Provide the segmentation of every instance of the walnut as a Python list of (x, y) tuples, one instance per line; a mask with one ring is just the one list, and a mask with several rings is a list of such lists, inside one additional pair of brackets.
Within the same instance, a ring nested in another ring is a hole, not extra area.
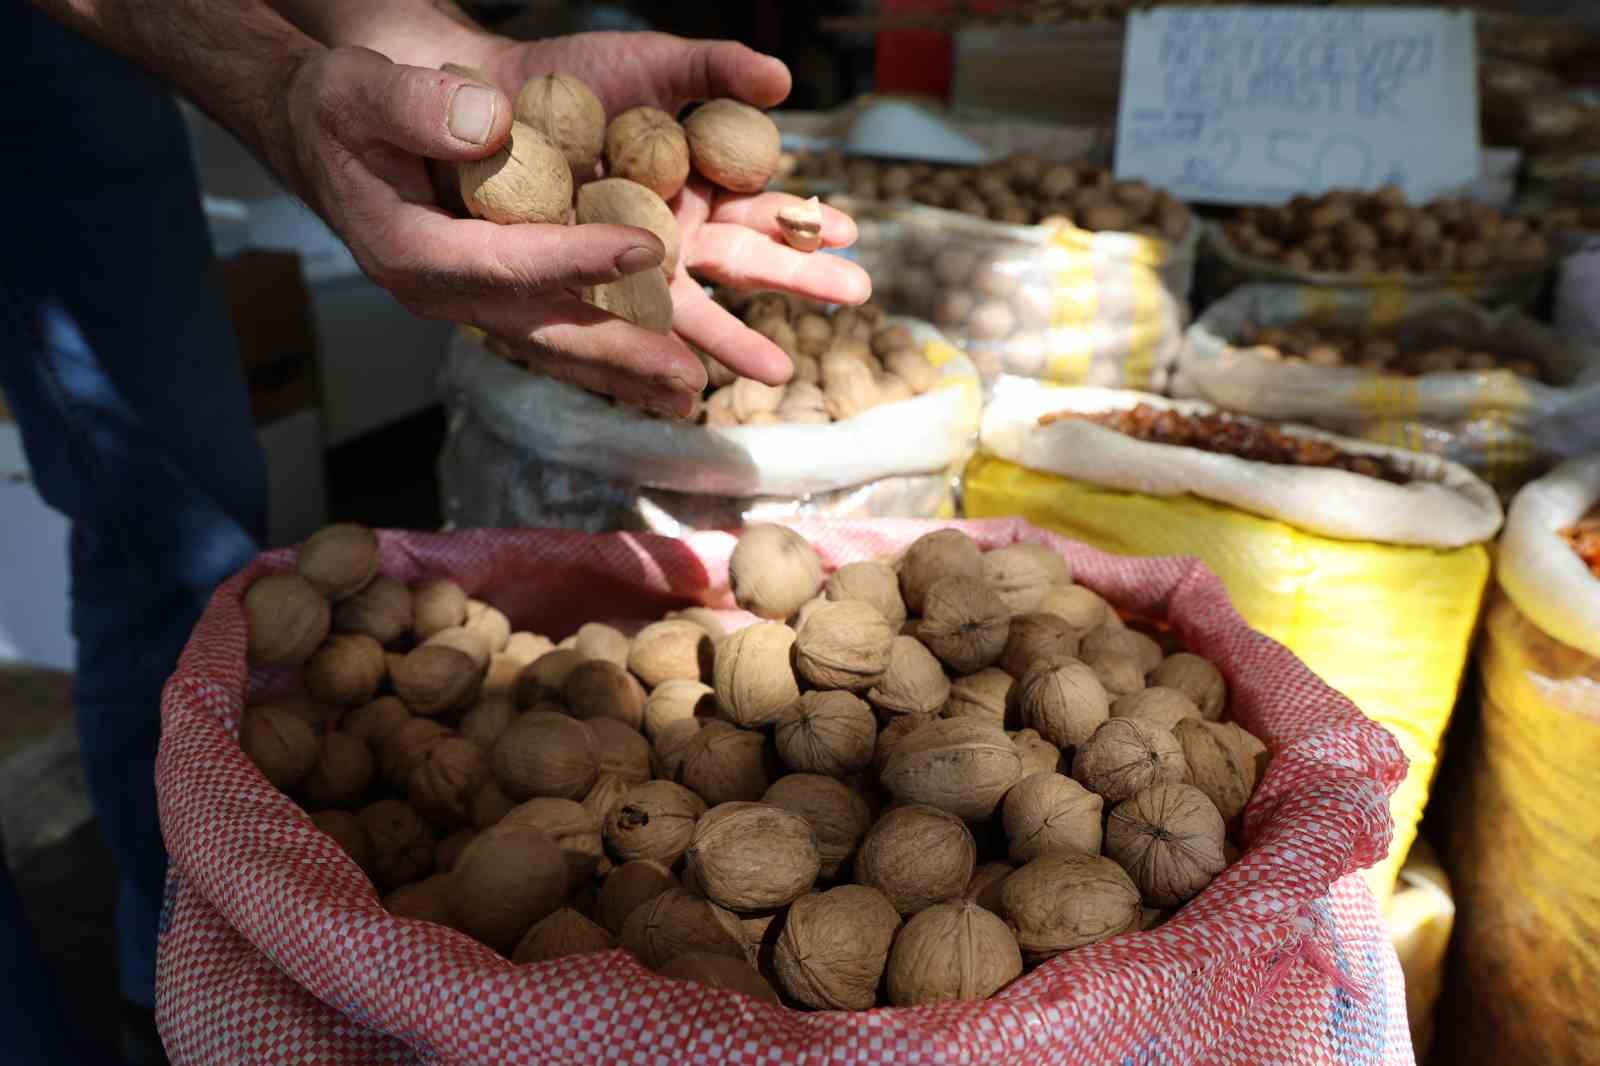
[(750, 962), (720, 954), (705, 952), (689, 952), (673, 957), (658, 970), (662, 976), (677, 980), (685, 980), (738, 992), (750, 997), (775, 1004), (779, 1003), (779, 997), (768, 981)]
[(1249, 801), (1257, 780), (1257, 764), (1253, 755), (1244, 748), (1240, 737), (1255, 739), (1231, 723), (1214, 723), (1195, 717), (1183, 720), (1174, 727), (1173, 733), (1182, 750), (1189, 772), (1186, 781), (1201, 790), (1216, 807), (1225, 821), (1236, 817)]
[(813, 831), (804, 817), (781, 807), (756, 802), (731, 802), (712, 807), (698, 820), (686, 856), (687, 866), (710, 900), (736, 913), (761, 913), (784, 907), (812, 888), (821, 864)]
[(1171, 731), (1184, 718), (1200, 719), (1200, 712), (1191, 699), (1178, 690), (1157, 686), (1153, 686), (1119, 697), (1111, 705), (1111, 716), (1141, 720)]
[(636, 635), (631, 646), (627, 668), (651, 689), (671, 679), (697, 681), (711, 676), (715, 648), (708, 633), (696, 623), (686, 620), (664, 620), (647, 626)]
[(472, 825), (479, 830), (486, 829), (496, 824), (517, 805), (517, 801), (506, 795), (491, 774), (472, 799), (469, 809), (469, 815)]
[(459, 725), (459, 731), (464, 738), (471, 741), (486, 751), (490, 750), (498, 739), (517, 717), (517, 711), (509, 697), (481, 699), (463, 715)]
[(859, 601), (823, 602), (810, 611), (798, 633), (794, 647), (796, 666), (801, 677), (818, 688), (864, 692), (881, 680), (890, 663), (895, 630), (872, 605)]
[(1073, 747), (1086, 741), (1109, 715), (1109, 698), (1103, 686), (1093, 671), (1082, 662), (1060, 657), (1041, 661), (1018, 683), (1017, 699), (1022, 721), (1059, 748)]
[(1022, 729), (1012, 736), (1012, 742), (1022, 764), (1019, 780), (1040, 772), (1055, 773), (1064, 771), (1065, 766), (1061, 750), (1043, 738), (1034, 729)]
[(323, 737), (316, 763), (299, 788), (308, 808), (318, 809), (353, 806), (368, 793), (376, 774), (375, 762), (370, 748), (365, 742), (342, 733), (334, 732)]
[(380, 550), (378, 536), (370, 529), (356, 524), (342, 523), (321, 528), (300, 547), (296, 565), (298, 573), (314, 585), (321, 594), (334, 601), (346, 599), (362, 590), (377, 576)]
[(376, 748), (384, 736), (413, 718), (412, 714), (397, 697), (384, 696), (346, 712), (340, 720), (339, 727), (341, 731)]
[(819, 374), (823, 389), (827, 411), (834, 420), (843, 421), (872, 408), (880, 403), (879, 389), (871, 355), (867, 353), (865, 359), (860, 359), (836, 346), (820, 359)]
[(1072, 766), (1072, 775), (1075, 780), (1110, 803), (1119, 803), (1141, 790), (1155, 784), (1184, 782), (1188, 771), (1183, 749), (1171, 732), (1150, 723), (1131, 718), (1111, 718), (1101, 724), (1092, 736), (1077, 749)]
[(363, 590), (333, 606), (332, 627), (335, 632), (364, 634), (387, 646), (411, 628), (413, 613), (411, 590), (402, 582), (379, 574)]
[(639, 681), (622, 666), (610, 661), (597, 659), (578, 664), (569, 674), (562, 687), (562, 701), (576, 718), (583, 719), (606, 717), (613, 718), (636, 731), (642, 728), (646, 694)]
[(241, 720), (239, 743), (244, 752), (273, 785), (283, 791), (293, 790), (306, 780), (316, 766), (321, 749), (318, 735), (304, 719), (279, 704), (258, 704), (248, 709)]
[(1002, 919), (969, 900), (962, 899), (933, 904), (910, 918), (895, 937), (887, 968), (887, 989), (890, 1002), (899, 1007), (952, 1000), (982, 1000), (992, 995), (1023, 973), (1017, 938)]
[(1014, 872), (1016, 868), (1005, 862), (993, 861), (981, 865), (974, 872), (963, 893), (963, 898), (969, 899), (993, 913), (1000, 914), (1000, 889), (1006, 879)]
[(611, 812), (623, 802), (633, 783), (614, 773), (601, 773), (582, 801), (582, 805), (595, 819), (597, 823), (603, 827)]
[(1102, 798), (1071, 779), (1057, 773), (1037, 773), (1018, 782), (1006, 796), (1003, 813), (1010, 858), (1025, 863), (1042, 855), (1063, 850), (1093, 855), (1099, 854), (1102, 840)]
[(781, 760), (791, 771), (846, 777), (862, 770), (871, 762), (876, 742), (876, 722), (870, 708), (857, 697), (847, 692), (830, 691), (805, 693), (778, 718), (775, 728), (776, 747)]
[(996, 726), (1007, 725), (1011, 693), (1015, 682), (1012, 676), (999, 667), (987, 667), (977, 672), (959, 677), (952, 681), (949, 697), (942, 712), (945, 718), (971, 718)]
[(822, 583), (821, 561), (809, 543), (794, 531), (778, 525), (754, 525), (746, 528), (734, 549), (729, 564), (729, 579), (735, 599), (739, 606), (763, 618), (779, 620), (789, 617), (801, 604), (817, 595)]
[(418, 647), (392, 664), (390, 673), (395, 692), (411, 711), (420, 715), (440, 715), (468, 705), (477, 697), (484, 673), (468, 654), (451, 647), (430, 644)]
[(492, 653), (489, 635), (463, 625), (441, 630), (426, 641), (426, 645), (452, 648), (468, 656), (477, 670), (486, 672)]
[(671, 887), (640, 904), (626, 917), (620, 937), (621, 945), (634, 953), (649, 967), (659, 969), (678, 956), (691, 953), (711, 953), (745, 961), (745, 948), (742, 928), (737, 917), (711, 901), (691, 894), (681, 888)]
[(602, 623), (587, 623), (577, 630), (573, 647), (585, 660), (604, 660), (626, 669), (631, 648), (631, 642), (619, 629)]
[(399, 800), (387, 799), (378, 801), (361, 810), (357, 817), (372, 844), (372, 860), (368, 872), (380, 890), (386, 891), (421, 878), (433, 868), (434, 837), (427, 826), (410, 806)]
[(457, 736), (448, 736), (429, 746), (417, 762), (408, 778), (407, 795), (415, 809), (432, 824), (446, 828), (468, 821), (471, 801), (490, 773), (484, 751), (473, 743)]
[(895, 808), (881, 817), (863, 840), (855, 861), (856, 881), (879, 889), (902, 915), (913, 914), (938, 901), (959, 895), (970, 879), (976, 863), (976, 845), (971, 833), (958, 816), (936, 808), (914, 804)]
[(521, 803), (506, 814), (498, 825), (516, 824), (539, 830), (556, 843), (567, 863), (570, 883), (575, 885), (592, 877), (604, 854), (600, 824), (587, 809), (575, 801), (550, 797), (540, 797)]
[(596, 736), (586, 723), (552, 711), (530, 710), (519, 717), (501, 736), (490, 754), (491, 766), (498, 784), (512, 798), (522, 800), (544, 795), (578, 800), (585, 796), (599, 774), (600, 758)]
[(1057, 850), (1033, 859), (1006, 880), (1000, 891), (1002, 914), (1016, 930), (1020, 948), (1032, 960), (1041, 960), (1074, 948), (1094, 943), (1137, 928), (1143, 914), (1138, 889), (1119, 865), (1102, 856)]
[(610, 853), (623, 863), (646, 858), (670, 867), (687, 851), (697, 821), (707, 808), (703, 800), (688, 789), (672, 782), (655, 780), (632, 787), (622, 803), (613, 809), (604, 826), (604, 842)]
[(464, 627), (484, 637), (487, 641), (491, 654), (497, 654), (505, 650), (509, 643), (511, 632), (511, 625), (506, 615), (498, 609), (487, 603), (479, 600), (469, 599)]
[(871, 813), (862, 796), (841, 781), (817, 774), (797, 773), (783, 776), (766, 791), (761, 802), (784, 809), (802, 817), (812, 830), (820, 863), (818, 876), (824, 879), (834, 879), (854, 853), (870, 827)]
[(633, 860), (619, 865), (606, 877), (597, 897), (595, 907), (595, 919), (614, 936), (620, 935), (625, 921), (633, 910), (671, 888), (678, 888), (678, 883), (666, 866), (650, 860)]
[(980, 580), (964, 577), (947, 577), (933, 583), (924, 594), (923, 614), (918, 636), (947, 667), (959, 674), (972, 673), (994, 663), (1004, 648), (1009, 634), (1010, 614), (1001, 600)]
[(447, 873), (453, 869), (463, 851), (478, 836), (478, 829), (468, 826), (463, 826), (454, 830), (438, 841), (435, 846), (435, 870), (440, 873)]
[(939, 372), (921, 351), (911, 348), (903, 348), (887, 352), (882, 357), (887, 371), (900, 379), (909, 387), (913, 394), (922, 395), (933, 389), (938, 382)]
[(899, 581), (904, 604), (910, 614), (923, 614), (927, 593), (934, 583), (949, 577), (963, 577), (978, 581), (982, 580), (982, 554), (976, 543), (961, 530), (943, 529), (922, 536), (908, 548), (899, 565)]
[(652, 768), (656, 777), (671, 780), (677, 779), (689, 742), (695, 738), (703, 728), (716, 727), (735, 728), (724, 721), (700, 718), (691, 718), (671, 722), (662, 729), (659, 737), (652, 748)]
[(573, 670), (586, 659), (574, 648), (556, 648), (539, 657), (521, 671), (513, 689), (513, 699), (519, 708), (525, 709), (536, 703), (547, 701), (559, 701), (563, 685)]
[(638, 106), (612, 117), (607, 125), (604, 138), (604, 151), (607, 175), (632, 180), (655, 192), (662, 200), (669, 201), (681, 190), (688, 176), (690, 159), (688, 143), (683, 129), (670, 114), (649, 106)]
[(1025, 675), (1036, 661), (1055, 655), (1074, 657), (1078, 649), (1078, 637), (1068, 622), (1056, 615), (1042, 612), (1017, 614), (1011, 620), (1006, 644), (998, 660), (998, 666), (1015, 679)]
[(701, 730), (685, 747), (678, 777), (681, 782), (711, 805), (739, 800), (756, 801), (765, 792), (774, 776), (774, 761), (766, 737), (758, 732), (734, 728), (722, 730)]
[(568, 868), (558, 846), (543, 832), (525, 825), (501, 824), (483, 832), (462, 854), (452, 875), (455, 886), (452, 913), (456, 926), (504, 955), (508, 956), (533, 924), (561, 907), (569, 888)]
[(641, 783), (651, 778), (651, 746), (642, 734), (613, 718), (595, 718), (587, 721), (596, 738), (600, 775), (617, 775), (630, 784)]
[(783, 399), (775, 413), (777, 421), (807, 424), (826, 424), (832, 421), (827, 411), (825, 396), (820, 387), (800, 379), (807, 357), (800, 357), (795, 366), (795, 377), (784, 391)]
[(895, 636), (892, 642), (889, 664), (883, 676), (867, 694), (872, 705), (887, 714), (910, 714), (933, 715), (942, 710), (950, 694), (950, 682), (938, 660), (916, 639), (906, 636)]
[(716, 611), (703, 607), (691, 607), (678, 610), (670, 611), (664, 616), (665, 620), (683, 620), (692, 622), (702, 628), (712, 640), (714, 644), (720, 643), (727, 635), (725, 628)]
[(900, 927), (900, 915), (883, 894), (866, 885), (844, 885), (825, 892), (801, 896), (790, 908), (773, 954), (773, 965), (780, 985), (791, 998), (811, 1008), (826, 1010), (865, 1010), (875, 1005), (878, 988), (887, 965), (890, 948)]
[(1136, 659), (1130, 655), (1114, 650), (1103, 650), (1096, 652), (1083, 652), (1082, 661), (1092, 669), (1110, 698), (1114, 699), (1140, 691), (1144, 686), (1144, 676)]
[(796, 640), (796, 632), (781, 623), (764, 621), (743, 629), (726, 639), (716, 650), (713, 681), (722, 713), (731, 721), (741, 726), (756, 727), (773, 723), (782, 712), (799, 698), (799, 688), (791, 663), (791, 656)]
[(1104, 625), (1114, 616), (1114, 612), (1103, 598), (1089, 589), (1079, 585), (1047, 589), (1035, 610), (1060, 616), (1081, 636)]
[(1053, 585), (1071, 585), (1072, 571), (1065, 559), (1047, 546), (1031, 544), (1015, 544), (985, 553), (981, 562), (981, 576), (1014, 614), (1024, 614), (1038, 610), (1039, 604), (1047, 590)]
[(452, 914), (453, 878), (443, 874), (436, 874), (419, 881), (399, 887), (383, 897), (382, 904), (386, 911), (394, 917), (425, 921), (450, 927), (454, 924)]
[(892, 568), (880, 562), (864, 561), (847, 564), (839, 569), (828, 579), (825, 589), (826, 598), (834, 602), (857, 601), (868, 603), (897, 630), (907, 617), (906, 606), (901, 597), (899, 580)]
[(1223, 853), (1224, 821), (1217, 808), (1198, 787), (1182, 784), (1161, 784), (1142, 790), (1112, 809), (1105, 831), (1105, 852), (1126, 870), (1147, 904), (1158, 907), (1180, 905), (1199, 893), (1226, 865)]
[(1226, 702), (1227, 688), (1219, 670), (1209, 661), (1197, 655), (1181, 652), (1163, 659), (1150, 673), (1150, 684), (1175, 689), (1192, 699), (1205, 719), (1214, 721), (1220, 718)]
[(512, 701), (518, 680), (523, 672), (536, 656), (526, 658), (507, 652), (502, 652), (491, 655), (480, 690), (480, 700), (492, 697), (503, 698), (508, 702)]
[(541, 962), (572, 955), (608, 951), (615, 947), (612, 935), (598, 924), (569, 907), (563, 907), (535, 923), (519, 942), (512, 955), (512, 962), (519, 964)]
[(715, 715), (717, 704), (714, 688), (698, 681), (681, 679), (664, 681), (653, 689), (645, 704), (643, 724), (645, 735), (656, 742), (665, 728), (672, 722), (699, 717), (709, 718)]
[(466, 619), (467, 598), (464, 591), (453, 581), (443, 579), (414, 585), (410, 590), (413, 610), (411, 626), (418, 641), (425, 641), (440, 631), (463, 624)]
[(1021, 760), (1004, 730), (969, 719), (943, 719), (931, 721), (899, 744), (882, 771), (881, 782), (898, 800), (936, 807), (973, 822), (989, 816), (1020, 774)]
[(331, 609), (327, 599), (311, 582), (297, 574), (275, 574), (257, 579), (245, 594), (243, 603), (247, 621), (248, 656), (252, 663), (275, 665), (297, 665), (306, 661), (322, 643), (331, 626)]
[(359, 867), (370, 876), (375, 855), (373, 843), (363, 823), (356, 814), (342, 810), (327, 810), (311, 814), (310, 818), (317, 828), (329, 836), (350, 858)]
[(382, 778), (395, 790), (404, 792), (408, 786), (411, 773), (433, 745), (452, 735), (448, 729), (433, 720), (422, 718), (411, 718), (384, 736), (375, 749)]
[(879, 731), (873, 757), (873, 769), (880, 776), (902, 741), (913, 732), (930, 723), (933, 719), (918, 715), (902, 715), (893, 718)]
[(818, 358), (827, 351), (833, 341), (833, 327), (826, 316), (812, 312), (808, 312), (797, 316), (793, 324), (799, 353)]
[(1084, 635), (1080, 647), (1080, 654), (1087, 661), (1089, 657), (1106, 653), (1114, 653), (1128, 656), (1134, 660), (1141, 678), (1153, 671), (1162, 663), (1163, 655), (1159, 645), (1150, 637), (1117, 624), (1106, 624)]

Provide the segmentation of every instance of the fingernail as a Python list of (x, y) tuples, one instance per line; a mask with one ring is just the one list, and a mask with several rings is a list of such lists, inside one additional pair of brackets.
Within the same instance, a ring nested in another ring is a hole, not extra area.
[(625, 276), (661, 266), (663, 257), (651, 247), (635, 246), (621, 253), (615, 260), (615, 266)]
[(490, 136), (496, 116), (497, 94), (491, 89), (473, 85), (462, 85), (451, 100), (448, 121), (450, 133), (459, 139), (476, 144), (485, 144)]

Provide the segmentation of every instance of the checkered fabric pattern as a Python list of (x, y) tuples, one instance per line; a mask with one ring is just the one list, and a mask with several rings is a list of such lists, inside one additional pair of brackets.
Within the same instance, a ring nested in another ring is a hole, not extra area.
[[(1274, 759), (1245, 816), (1246, 854), (1166, 925), (1061, 955), (987, 1001), (852, 1013), (803, 1013), (651, 974), (622, 951), (517, 967), (449, 928), (389, 916), (361, 871), (244, 757), (235, 739), (243, 705), (286, 683), (283, 672), (248, 670), (241, 594), (254, 578), (292, 566), (292, 551), (269, 552), (217, 591), (165, 691), (157, 786), (172, 865), (159, 957), (157, 1019), (173, 1062), (198, 1066), (274, 1063), (363, 1064), (707, 1063), (1138, 1064), (1412, 1063), (1401, 975), (1376, 904), (1354, 871), (1384, 855), (1391, 833), (1386, 800), (1406, 770), (1397, 743), (1279, 645), (1248, 628), (1229, 604), (1222, 584), (1194, 560), (1113, 557), (1013, 520), (956, 523), (897, 521), (797, 524), (830, 566), (895, 553), (927, 530), (954, 523), (989, 548), (1023, 540), (1052, 546), (1070, 560), (1080, 581), (1132, 612), (1169, 620), (1189, 647), (1219, 663), (1231, 686), (1233, 715), (1270, 745)], [(735, 537), (705, 532), (678, 541), (644, 534), (591, 535), (561, 531), (478, 531), (455, 534), (383, 533), (384, 572), (408, 581), (448, 575), (528, 628), (560, 635), (584, 619), (644, 619), (690, 602), (730, 608), (726, 572)]]

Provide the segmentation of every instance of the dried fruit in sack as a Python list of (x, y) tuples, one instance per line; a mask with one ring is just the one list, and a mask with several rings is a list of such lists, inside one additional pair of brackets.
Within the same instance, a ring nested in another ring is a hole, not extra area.
[(1090, 738), (1078, 747), (1073, 760), (1072, 775), (1075, 780), (1114, 805), (1153, 785), (1184, 782), (1189, 771), (1183, 748), (1172, 733), (1151, 723), (1125, 717), (1109, 719), (1101, 724)]
[(971, 718), (997, 726), (1007, 725), (1010, 696), (1015, 682), (1011, 675), (999, 667), (988, 667), (975, 673), (955, 678), (951, 683), (950, 693), (942, 713), (945, 718)]
[(1015, 544), (985, 553), (982, 558), (982, 577), (1014, 614), (1025, 614), (1037, 610), (1045, 593), (1051, 586), (1068, 585), (1072, 582), (1072, 571), (1065, 559), (1046, 546), (1030, 544)]
[(656, 780), (632, 787), (621, 805), (614, 808), (604, 827), (604, 840), (609, 851), (620, 861), (651, 860), (670, 867), (686, 852), (692, 839), (696, 822), (706, 811), (706, 803), (689, 789), (669, 781)]
[(808, 692), (795, 701), (777, 720), (774, 732), (778, 755), (789, 770), (799, 773), (813, 773), (842, 778), (861, 771), (872, 761), (877, 737), (876, 721), (869, 706), (849, 692)]
[(568, 675), (562, 687), (562, 701), (573, 715), (579, 719), (612, 718), (635, 730), (642, 729), (646, 693), (639, 682), (627, 669), (613, 662), (597, 659), (578, 664)]
[[(514, 108), (515, 118), (543, 134), (561, 153), (574, 173), (581, 176), (591, 174), (599, 159), (604, 142), (606, 119), (604, 105), (584, 81), (561, 72), (532, 77), (523, 84), (516, 98)], [(578, 198), (581, 205), (583, 189)]]
[(307, 807), (314, 809), (353, 807), (367, 795), (376, 776), (376, 765), (371, 749), (365, 742), (343, 733), (333, 732), (323, 737), (316, 762), (300, 786), (301, 795)]
[(1056, 850), (1032, 860), (1005, 881), (1000, 891), (1002, 914), (1016, 931), (1021, 950), (1031, 959), (1046, 959), (1062, 951), (1094, 943), (1137, 928), (1143, 914), (1138, 888), (1118, 864), (1103, 856)]
[(1221, 814), (1201, 789), (1186, 784), (1163, 784), (1147, 788), (1112, 809), (1105, 831), (1105, 853), (1125, 869), (1147, 904), (1159, 907), (1180, 905), (1197, 894), (1226, 866), (1223, 850), (1225, 828)]
[(424, 644), (397, 660), (391, 660), (390, 677), (396, 693), (412, 712), (421, 715), (439, 715), (468, 705), (476, 698), (481, 684), (483, 673), (468, 654), (451, 647)]
[(283, 792), (292, 791), (304, 781), (316, 765), (321, 748), (317, 735), (304, 719), (278, 704), (260, 704), (248, 709), (241, 720), (239, 743), (244, 752), (271, 783)]
[(1019, 681), (1016, 695), (1022, 721), (1045, 739), (1063, 749), (1076, 746), (1088, 740), (1098, 726), (1109, 717), (1110, 699), (1095, 673), (1082, 662), (1065, 658), (1042, 660)]
[(598, 865), (604, 857), (600, 824), (587, 809), (575, 801), (549, 797), (539, 797), (520, 804), (501, 818), (500, 825), (521, 825), (541, 831), (557, 845), (567, 863), (570, 883), (576, 885), (593, 876)]
[(969, 881), (976, 864), (976, 847), (972, 834), (958, 816), (932, 807), (913, 804), (893, 809), (882, 816), (865, 837), (855, 860), (856, 881), (880, 890), (901, 915), (913, 914), (940, 900), (959, 895)]
[(1017, 939), (1002, 919), (971, 901), (963, 899), (934, 904), (910, 918), (895, 937), (887, 968), (888, 1000), (898, 1007), (953, 1000), (977, 1000), (989, 997), (1022, 974), (1022, 961)]
[(1006, 795), (1003, 808), (1003, 819), (1011, 860), (1023, 863), (1058, 850), (1094, 855), (1099, 854), (1102, 841), (1103, 799), (1073, 780), (1058, 773), (1035, 773), (1019, 781)]
[(1185, 781), (1201, 790), (1216, 807), (1224, 820), (1230, 820), (1241, 812), (1251, 797), (1257, 780), (1256, 749), (1265, 750), (1255, 739), (1231, 723), (1215, 723), (1189, 717), (1174, 727), (1174, 735), (1182, 748), (1189, 773)]
[(778, 995), (767, 980), (747, 961), (713, 953), (691, 952), (674, 957), (659, 969), (661, 975), (672, 979), (691, 981), (744, 994), (767, 1002), (779, 1003)]
[(679, 887), (677, 881), (666, 866), (650, 860), (634, 860), (619, 865), (607, 875), (597, 895), (594, 911), (594, 918), (615, 937), (619, 935), (628, 916), (638, 907), (671, 888)]
[(935, 582), (952, 577), (961, 577), (982, 581), (982, 554), (976, 543), (961, 530), (943, 529), (924, 535), (909, 546), (899, 564), (899, 581), (904, 604), (909, 614), (920, 615), (924, 613), (926, 595)]
[(737, 913), (762, 913), (782, 908), (812, 888), (821, 865), (815, 836), (805, 817), (778, 806), (754, 802), (732, 802), (713, 807), (697, 822), (686, 857), (688, 870), (711, 901)]
[(372, 862), (368, 871), (379, 888), (385, 891), (419, 879), (433, 868), (435, 839), (425, 823), (409, 805), (399, 800), (385, 799), (376, 802), (361, 810), (357, 816), (372, 845)]
[(722, 712), (732, 723), (750, 728), (771, 724), (800, 697), (799, 688), (791, 662), (797, 634), (783, 623), (770, 622), (753, 625), (730, 636), (717, 648), (714, 667), (714, 685)]
[(457, 162), (457, 171), (462, 201), (474, 217), (501, 224), (534, 223), (565, 225), (570, 215), (573, 187), (571, 172), (563, 153), (540, 132), (525, 123), (513, 121), (507, 142), (498, 151), (482, 159)]
[(824, 1010), (866, 1010), (874, 1005), (894, 938), (901, 925), (899, 913), (880, 892), (864, 885), (843, 885), (825, 892), (801, 896), (789, 909), (773, 954), (773, 967), (782, 988), (790, 997), (809, 1007)]
[(645, 686), (653, 688), (671, 680), (701, 681), (712, 676), (715, 650), (710, 637), (702, 627), (689, 620), (664, 620), (645, 627), (634, 638), (630, 647), (628, 668)]
[(535, 922), (560, 909), (570, 886), (567, 865), (558, 846), (538, 829), (508, 823), (485, 830), (461, 856), (454, 871), (455, 892), (452, 914), (456, 926), (507, 957)]
[(402, 582), (379, 574), (363, 589), (338, 603), (333, 608), (332, 627), (335, 632), (364, 634), (385, 645), (392, 643), (411, 628), (413, 613), (411, 590)]
[(1226, 684), (1217, 668), (1207, 660), (1191, 653), (1179, 652), (1162, 660), (1150, 674), (1149, 681), (1151, 685), (1173, 689), (1182, 693), (1195, 703), (1203, 718), (1214, 721), (1220, 718), (1226, 703)]
[(448, 580), (437, 580), (414, 585), (411, 590), (413, 610), (412, 629), (418, 641), (425, 641), (442, 630), (461, 625), (466, 621), (467, 599), (465, 592), (455, 582)]
[(490, 755), (491, 766), (498, 785), (513, 799), (525, 800), (539, 795), (581, 800), (599, 775), (600, 759), (595, 734), (585, 723), (556, 712), (535, 710), (522, 714), (500, 737)]
[(929, 722), (898, 745), (879, 776), (883, 785), (900, 801), (940, 808), (971, 822), (991, 815), (1005, 794), (1018, 779), (1022, 763), (1009, 737), (999, 728), (969, 719), (940, 719)]
[(599, 774), (619, 776), (629, 784), (642, 783), (652, 777), (651, 746), (642, 734), (613, 718), (592, 718), (587, 722), (595, 736), (600, 759)]
[(898, 628), (907, 618), (906, 606), (901, 596), (899, 580), (893, 569), (880, 562), (864, 561), (846, 564), (834, 572), (827, 580), (825, 594), (829, 600), (839, 602), (855, 600), (870, 604), (893, 626)]
[(742, 927), (736, 916), (707, 899), (673, 886), (634, 908), (624, 923), (619, 942), (650, 968), (658, 970), (676, 957), (687, 954), (717, 954), (744, 962), (746, 958)]
[(761, 733), (736, 728), (701, 730), (685, 747), (678, 776), (682, 783), (711, 805), (740, 800), (757, 801), (770, 784), (776, 768), (767, 737)]
[(1165, 729), (1172, 730), (1184, 719), (1200, 719), (1200, 710), (1189, 697), (1175, 689), (1157, 686), (1153, 686), (1117, 698), (1111, 705), (1111, 716), (1141, 720)]
[(755, 525), (746, 528), (735, 547), (729, 563), (729, 579), (735, 599), (740, 607), (764, 618), (780, 620), (790, 617), (802, 604), (816, 596), (822, 585), (821, 561), (809, 543), (793, 530), (777, 525)]
[(310, 581), (297, 574), (274, 574), (257, 579), (245, 593), (243, 603), (247, 621), (248, 653), (251, 662), (270, 665), (297, 665), (306, 661), (322, 643), (330, 629), (332, 611), (327, 599)]
[(705, 178), (715, 184), (735, 192), (752, 193), (762, 190), (776, 172), (781, 149), (779, 132), (775, 123), (761, 111), (741, 101), (723, 98), (708, 101), (694, 110), (683, 124), (693, 167)]
[(812, 830), (820, 865), (817, 876), (823, 879), (835, 879), (853, 855), (871, 825), (871, 812), (861, 795), (841, 781), (817, 774), (795, 773), (784, 776), (774, 783), (762, 797), (762, 803), (782, 808), (803, 818)]
[(514, 963), (521, 964), (540, 962), (572, 955), (606, 951), (615, 947), (612, 935), (599, 925), (570, 907), (563, 907), (535, 923), (517, 945), (511, 957)]
[(1037, 661), (1054, 656), (1075, 657), (1078, 651), (1078, 636), (1067, 621), (1054, 614), (1040, 612), (1015, 615), (1011, 620), (1006, 644), (996, 664), (1013, 678), (1022, 678)]
[(377, 575), (380, 560), (378, 538), (372, 530), (360, 525), (342, 523), (324, 527), (312, 535), (300, 548), (296, 564), (297, 571), (328, 599), (339, 601), (354, 595), (367, 586)]
[(1010, 614), (1001, 600), (980, 580), (962, 577), (948, 577), (934, 582), (924, 594), (922, 620), (916, 634), (946, 666), (958, 674), (972, 673), (994, 663), (1004, 649), (1009, 634)]
[(824, 601), (811, 610), (796, 636), (793, 652), (797, 671), (802, 678), (817, 688), (861, 692), (878, 683), (890, 665), (895, 629), (874, 607), (861, 601)]

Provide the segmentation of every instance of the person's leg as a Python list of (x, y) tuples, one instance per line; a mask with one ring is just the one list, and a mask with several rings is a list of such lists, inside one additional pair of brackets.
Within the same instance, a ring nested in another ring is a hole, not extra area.
[(119, 974), (124, 995), (139, 1007), (153, 1007), (155, 940), (165, 869), (152, 781), (161, 688), (211, 591), (255, 554), (266, 525), (266, 481), (231, 329), (217, 283), (186, 139), (175, 107), (155, 83), (21, 4), (0, 16), (0, 36), (18, 29), (35, 81), (0, 106), (1, 149), (18, 148), (35, 129), (49, 148), (21, 161), (0, 150), (0, 183), (27, 183), (27, 192), (7, 198), (18, 207), (16, 238), (0, 255), (0, 372), (42, 497), (71, 520), (72, 626), (78, 644), (77, 713), (84, 762), (96, 816), (119, 869)]
[(74, 1034), (61, 1009), (55, 983), (44, 964), (6, 863), (0, 858), (0, 957), (6, 961), (9, 988), (0, 1001), (0, 1057), (5, 1062), (33, 1066), (70, 1066), (84, 1059), (73, 1052)]

